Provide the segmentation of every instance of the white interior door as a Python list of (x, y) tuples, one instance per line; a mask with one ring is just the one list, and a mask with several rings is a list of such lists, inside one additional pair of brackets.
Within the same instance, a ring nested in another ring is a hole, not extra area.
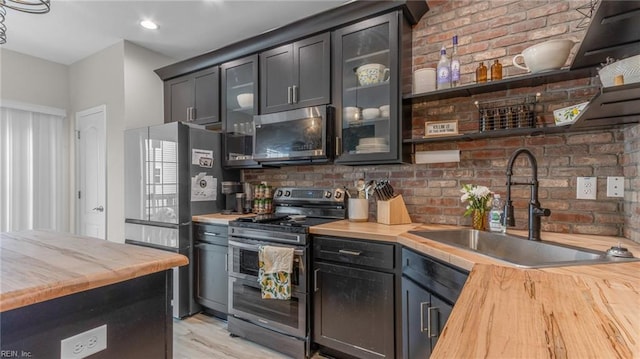
[(77, 234), (106, 239), (106, 197), (105, 148), (105, 134), (106, 106), (103, 105), (76, 113), (76, 157), (77, 189), (76, 193), (77, 209)]

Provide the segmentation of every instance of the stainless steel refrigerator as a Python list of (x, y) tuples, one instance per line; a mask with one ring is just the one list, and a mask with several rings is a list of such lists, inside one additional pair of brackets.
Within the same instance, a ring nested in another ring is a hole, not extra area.
[(220, 190), (222, 181), (239, 181), (239, 172), (235, 170), (228, 171), (221, 168), (223, 159), (220, 134), (199, 128), (194, 128), (178, 122), (164, 124), (125, 131), (125, 242), (179, 253), (189, 257), (190, 265), (173, 269), (173, 316), (179, 319), (196, 313), (201, 309), (194, 299), (193, 241), (191, 226), (192, 215), (221, 212), (225, 207), (225, 199)]

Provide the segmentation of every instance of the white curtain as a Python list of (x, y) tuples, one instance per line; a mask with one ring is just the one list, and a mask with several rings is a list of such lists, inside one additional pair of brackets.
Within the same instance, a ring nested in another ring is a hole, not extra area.
[(69, 140), (67, 120), (62, 110), (47, 111), (35, 106), (30, 109), (26, 106), (9, 106), (4, 101), (0, 107), (0, 232), (15, 231), (29, 229), (49, 229), (68, 232), (70, 215), (69, 196)]

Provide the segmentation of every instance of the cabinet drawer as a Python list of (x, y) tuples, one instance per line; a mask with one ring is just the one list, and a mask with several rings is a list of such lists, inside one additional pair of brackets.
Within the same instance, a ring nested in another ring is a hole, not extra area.
[(402, 252), (402, 260), (403, 266), (402, 271), (403, 275), (413, 280), (420, 285), (452, 303), (456, 301), (468, 276), (468, 272), (443, 263), (424, 255), (419, 254), (403, 247)]
[(215, 244), (223, 245), (227, 245), (228, 241), (228, 226), (224, 225), (209, 224), (199, 223), (194, 223), (193, 228), (194, 242), (207, 242)]
[(366, 266), (383, 269), (393, 269), (395, 265), (394, 261), (395, 245), (391, 244), (373, 242), (364, 240), (353, 240), (330, 237), (318, 236), (313, 238), (314, 255), (314, 259), (320, 259), (343, 263)]

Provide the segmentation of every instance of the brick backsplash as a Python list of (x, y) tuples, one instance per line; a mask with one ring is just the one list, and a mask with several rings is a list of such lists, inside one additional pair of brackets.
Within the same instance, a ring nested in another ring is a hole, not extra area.
[[(456, 163), (361, 166), (317, 165), (284, 167), (279, 169), (255, 169), (243, 171), (244, 180), (252, 182), (266, 181), (275, 186), (352, 186), (357, 178), (374, 179), (389, 178), (396, 191), (402, 193), (413, 222), (470, 225), (470, 218), (462, 216), (465, 204), (460, 202), (460, 187), (467, 182), (485, 185), (504, 196), (507, 161), (512, 152), (520, 147), (526, 147), (536, 153), (540, 186), (539, 197), (542, 206), (552, 210), (551, 216), (542, 219), (543, 231), (586, 234), (621, 235), (640, 243), (640, 178), (640, 124), (622, 128), (530, 136), (521, 136), (469, 141), (452, 141), (415, 145), (416, 151), (460, 149), (461, 161)], [(574, 9), (590, 1), (513, 1), (507, 0), (485, 1), (428, 1), (430, 10), (413, 29), (413, 70), (425, 67), (435, 67), (443, 43), (450, 49), (453, 34), (459, 35), (459, 51), (462, 64), (462, 84), (473, 83), (478, 62), (499, 59), (503, 66), (505, 77), (519, 75), (525, 72), (512, 66), (511, 58), (529, 46), (550, 39), (567, 38), (579, 41), (584, 37), (585, 29), (575, 28), (583, 16)], [(600, 89), (597, 78), (585, 78), (526, 88), (513, 89), (474, 96), (413, 104), (412, 136), (420, 139), (424, 134), (424, 121), (457, 120), (461, 133), (478, 131), (478, 111), (473, 101), (517, 98), (541, 92), (537, 110), (537, 126), (554, 126), (553, 110), (589, 100)], [(513, 186), (513, 193), (517, 227), (526, 228), (527, 206), (530, 188)], [(576, 180), (578, 176), (598, 176), (597, 200), (576, 200)], [(625, 198), (606, 198), (606, 176), (625, 176)], [(522, 157), (517, 163), (514, 178), (526, 180), (531, 173)], [(375, 220), (375, 206), (371, 205), (371, 220)]]

